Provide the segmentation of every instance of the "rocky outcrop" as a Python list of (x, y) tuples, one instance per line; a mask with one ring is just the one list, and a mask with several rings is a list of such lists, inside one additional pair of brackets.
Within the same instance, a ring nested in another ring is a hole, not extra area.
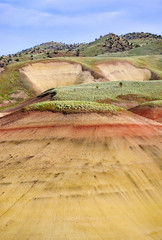
[(113, 34), (109, 34), (103, 37), (106, 39), (102, 42), (101, 46), (105, 48), (106, 52), (118, 52), (127, 51), (133, 48), (133, 45), (128, 42), (127, 39), (123, 39), (118, 36), (118, 35)]

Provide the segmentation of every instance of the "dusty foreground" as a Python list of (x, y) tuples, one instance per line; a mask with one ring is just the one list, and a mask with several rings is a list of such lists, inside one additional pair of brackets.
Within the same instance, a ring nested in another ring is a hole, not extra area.
[(0, 119), (0, 240), (7, 240), (85, 240), (153, 240), (162, 240), (162, 177), (161, 140), (160, 136), (162, 124), (136, 115), (124, 113), (118, 116), (105, 114), (80, 114), (68, 115), (35, 112), (31, 113), (17, 113)]

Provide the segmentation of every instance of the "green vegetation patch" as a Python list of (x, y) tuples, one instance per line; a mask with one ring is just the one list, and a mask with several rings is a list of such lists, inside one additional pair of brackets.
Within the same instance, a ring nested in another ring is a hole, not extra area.
[(152, 101), (143, 103), (139, 106), (144, 106), (157, 107), (162, 107), (162, 100), (158, 100), (156, 101)]
[[(122, 81), (122, 88), (119, 81), (108, 82), (96, 83), (80, 85), (70, 86), (57, 88), (53, 89), (58, 93), (53, 97), (53, 100), (70, 101), (88, 101), (101, 102), (101, 101), (106, 103), (108, 99), (115, 100), (119, 100), (118, 97), (121, 96), (125, 96), (134, 95), (145, 98), (151, 101), (152, 100), (161, 100), (162, 98), (162, 83), (161, 79), (156, 81), (147, 81), (143, 82), (131, 81)], [(138, 102), (138, 97), (137, 100)]]
[[(0, 75), (0, 102), (4, 102), (1, 100), (13, 100), (11, 99), (10, 95), (18, 90), (23, 91), (28, 97), (29, 98), (34, 96), (35, 94), (36, 96), (36, 92), (30, 84), (24, 77), (21, 73), (20, 75), (19, 69), (21, 68), (22, 64), (18, 63), (16, 64), (10, 65), (6, 67), (5, 71), (3, 71)], [(20, 103), (24, 101), (26, 99), (17, 99), (14, 103), (11, 101), (8, 105), (1, 107), (0, 106), (0, 110), (4, 109), (5, 108), (11, 107)]]
[(92, 113), (90, 112), (105, 113), (107, 112), (112, 113), (117, 113), (123, 109), (116, 106), (111, 105), (107, 104), (103, 104), (94, 102), (84, 101), (47, 101), (45, 102), (37, 103), (27, 106), (29, 107), (24, 108), (25, 111), (45, 111), (60, 112), (68, 114), (73, 113)]
[(123, 57), (136, 56), (153, 55), (160, 55), (162, 51), (162, 41), (160, 40), (152, 41), (150, 40), (142, 44), (142, 43), (141, 39), (140, 41), (136, 40), (131, 42), (135, 44), (140, 44), (140, 46), (129, 50), (128, 51), (112, 53), (104, 53), (104, 56), (111, 57)]

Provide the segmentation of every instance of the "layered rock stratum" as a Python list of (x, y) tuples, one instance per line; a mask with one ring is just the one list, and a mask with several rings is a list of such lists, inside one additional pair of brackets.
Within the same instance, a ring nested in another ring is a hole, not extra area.
[(161, 136), (162, 124), (131, 113), (123, 112), (114, 115), (93, 113), (81, 114), (68, 114), (45, 112), (33, 112), (20, 112), (11, 114), (0, 119), (0, 230), (0, 239), (15, 239), (19, 240), (28, 239), (32, 240), (53, 239), (57, 240), (64, 239), (87, 240), (110, 239), (123, 240), (127, 239), (140, 240), (153, 239), (160, 240), (162, 235), (162, 188)]

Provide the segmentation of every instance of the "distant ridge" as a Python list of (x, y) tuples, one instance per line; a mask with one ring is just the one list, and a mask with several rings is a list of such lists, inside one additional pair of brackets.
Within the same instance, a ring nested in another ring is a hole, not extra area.
[(138, 32), (134, 32), (132, 33), (128, 33), (124, 35), (121, 35), (121, 37), (127, 39), (127, 40), (138, 39), (151, 39), (149, 38), (154, 39), (162, 39), (162, 36), (160, 35), (150, 33)]
[[(127, 52), (131, 51), (131, 55), (160, 55), (162, 50), (162, 36), (160, 35), (150, 33), (138, 32), (134, 32), (118, 36), (118, 35), (111, 33), (100, 37), (89, 43), (79, 43), (69, 44), (51, 41), (37, 45), (28, 49), (23, 50), (15, 54), (10, 54), (6, 56), (0, 56), (0, 67), (2, 68), (12, 63), (32, 60), (39, 60), (60, 57), (92, 57), (100, 55), (116, 53), (121, 53)], [(146, 46), (145, 48), (137, 51), (134, 49)]]

